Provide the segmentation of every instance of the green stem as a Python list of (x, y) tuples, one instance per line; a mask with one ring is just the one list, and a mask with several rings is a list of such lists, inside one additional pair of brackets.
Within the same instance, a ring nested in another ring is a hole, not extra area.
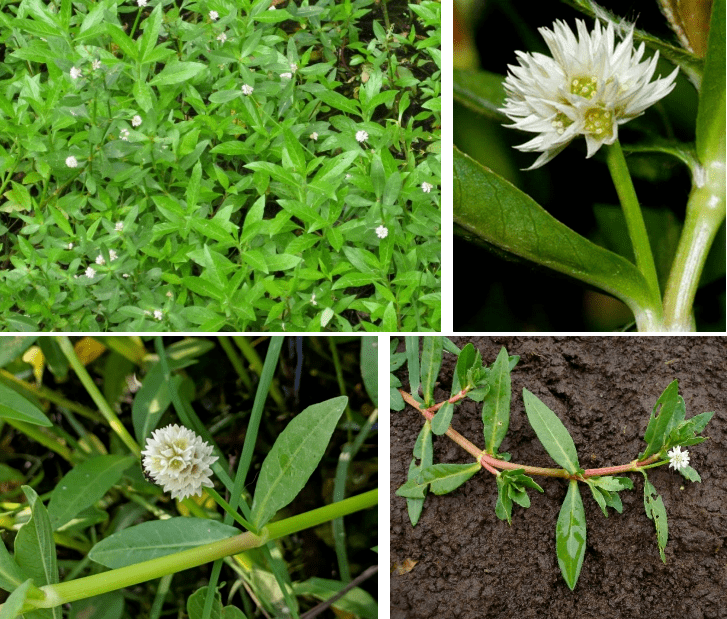
[(255, 531), (255, 527), (250, 523), (244, 519), (234, 510), (230, 504), (226, 501), (212, 488), (205, 487), (205, 492), (210, 496), (237, 522), (242, 526), (249, 531)]
[(70, 602), (98, 595), (171, 574), (261, 546), (270, 541), (376, 505), (378, 498), (377, 489), (271, 524), (263, 529), (261, 537), (248, 532), (225, 539), (154, 559), (59, 584), (47, 585), (40, 588), (45, 598), (27, 600), (22, 612), (28, 612), (36, 608), (50, 608)]
[(72, 345), (68, 337), (59, 335), (56, 339), (59, 346), (85, 388), (112, 429), (136, 457), (140, 457), (141, 453), (140, 447), (126, 429), (118, 417), (111, 408), (76, 355)]
[(725, 219), (725, 158), (723, 137), (721, 151), (717, 149), (718, 155), (708, 163), (701, 172), (703, 178), (698, 178), (687, 205), (686, 219), (668, 281), (664, 298), (664, 324), (667, 331), (695, 331), (692, 308), (700, 277), (713, 241), (718, 230)]
[[(607, 147), (607, 163), (622, 207), (638, 268), (646, 280), (649, 289), (652, 302), (652, 309), (659, 315), (661, 304), (657, 272), (641, 210), (621, 146), (617, 139), (612, 146)], [(636, 316), (639, 330), (642, 330), (642, 326), (654, 326), (639, 324), (641, 316)]]

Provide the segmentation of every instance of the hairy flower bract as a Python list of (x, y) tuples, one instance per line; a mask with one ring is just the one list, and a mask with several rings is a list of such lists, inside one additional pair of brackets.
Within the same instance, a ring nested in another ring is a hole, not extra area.
[(171, 492), (172, 498), (182, 499), (194, 495), (201, 495), (202, 487), (213, 487), (210, 477), (212, 473), (210, 466), (219, 458), (212, 455), (213, 448), (192, 431), (185, 427), (174, 424), (155, 431), (146, 443), (146, 448), (142, 453), (144, 470), (167, 492)]
[(553, 29), (539, 28), (553, 58), (537, 53), (516, 52), (520, 66), (511, 66), (504, 85), (508, 97), (502, 110), (513, 122), (510, 127), (539, 134), (535, 138), (517, 147), (521, 151), (537, 151), (542, 153), (528, 170), (541, 167), (564, 149), (574, 137), (581, 135), (586, 138), (587, 158), (594, 155), (603, 144), (614, 144), (618, 136), (618, 126), (642, 114), (644, 110), (668, 94), (673, 89), (678, 67), (668, 77), (649, 82), (654, 74), (659, 55), (657, 51), (652, 58), (642, 61), (645, 49), (644, 42), (635, 51), (633, 43), (633, 25), (626, 27), (620, 43), (616, 44), (614, 24), (610, 23), (604, 29), (598, 21), (590, 34), (584, 21), (576, 20), (578, 38), (564, 21), (555, 21)]

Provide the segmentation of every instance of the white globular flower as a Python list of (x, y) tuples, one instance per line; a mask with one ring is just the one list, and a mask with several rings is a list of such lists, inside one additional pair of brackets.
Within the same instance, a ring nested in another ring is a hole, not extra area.
[(314, 141), (317, 141), (319, 137), (317, 132), (314, 132), (309, 135), (310, 139)]
[(290, 69), (292, 73), (295, 73), (298, 69), (298, 65), (295, 63), (290, 63)]
[(158, 310), (154, 310), (153, 315), (153, 316), (156, 320), (161, 321), (163, 318), (163, 313), (162, 311), (157, 309)]
[(669, 467), (674, 469), (679, 470), (688, 466), (689, 464), (689, 454), (686, 449), (683, 453), (680, 446), (676, 446), (671, 450), (667, 454), (669, 458), (670, 462)]
[(104, 255), (98, 255), (95, 260), (95, 263), (99, 265), (105, 265), (105, 260), (103, 256)]
[(115, 231), (120, 232), (122, 232), (124, 228), (124, 223), (120, 221), (115, 224)]
[(247, 84), (243, 84), (241, 88), (243, 94), (247, 96), (251, 95), (253, 93), (254, 89), (253, 87)]
[(120, 139), (124, 141), (128, 141), (130, 135), (129, 130), (125, 128), (121, 128), (119, 134), (120, 132)]
[(94, 278), (96, 274), (96, 270), (89, 266), (85, 271), (85, 276), (90, 279)]
[(358, 130), (360, 131), (357, 131), (355, 136), (357, 141), (362, 143), (363, 142), (367, 140), (368, 140), (368, 134), (367, 132), (363, 130)]
[(137, 5), (140, 7), (145, 7), (147, 4), (147, 0), (137, 0)]
[(116, 251), (112, 249), (109, 250), (109, 255), (110, 261), (113, 261), (117, 259), (118, 257), (118, 255)]
[(73, 242), (69, 242), (67, 248), (68, 250), (72, 250), (74, 246), (74, 244)]
[(72, 67), (70, 71), (70, 77), (75, 80), (76, 79), (80, 77), (81, 77), (82, 73), (80, 69), (75, 67)]
[(102, 64), (100, 60), (98, 59), (92, 61), (92, 68), (93, 70), (97, 70), (101, 68)]
[(311, 296), (310, 301), (311, 304), (315, 306), (317, 305), (316, 295), (314, 292)]
[(213, 10), (209, 12), (209, 17), (212, 21), (216, 21), (219, 17), (219, 15), (217, 11), (215, 11)]
[(598, 21), (590, 34), (584, 21), (576, 20), (578, 38), (564, 21), (555, 21), (553, 29), (539, 28), (553, 57), (516, 51), (520, 66), (510, 65), (504, 85), (507, 95), (502, 111), (514, 122), (510, 127), (539, 134), (534, 139), (516, 147), (521, 151), (542, 153), (528, 170), (541, 167), (562, 151), (574, 137), (581, 135), (586, 138), (587, 158), (594, 155), (603, 144), (614, 144), (618, 136), (618, 126), (642, 114), (644, 110), (670, 93), (673, 88), (678, 68), (667, 77), (650, 82), (654, 74), (659, 54), (641, 62), (645, 48), (643, 41), (638, 49), (633, 48), (633, 24), (626, 28), (620, 43), (616, 43), (614, 26), (611, 22), (604, 29)]
[(227, 39), (227, 36), (225, 32), (221, 32), (217, 37), (217, 40), (224, 44)]
[(70, 168), (74, 168), (78, 166), (78, 162), (76, 158), (73, 156), (68, 156), (65, 161), (66, 165)]
[(429, 183), (425, 182), (421, 183), (421, 188), (424, 193), (430, 193), (433, 187), (433, 185)]
[(141, 125), (142, 123), (142, 119), (140, 115), (135, 115), (132, 119), (131, 124), (132, 122), (132, 126), (137, 127)]
[(381, 225), (377, 227), (375, 231), (377, 235), (380, 239), (382, 239), (386, 238), (388, 234), (388, 230), (385, 226)]
[(280, 74), (280, 77), (284, 79), (291, 79), (292, 77), (292, 73), (288, 72), (285, 72)]
[(203, 486), (214, 487), (210, 477), (213, 473), (210, 467), (219, 457), (212, 456), (213, 448), (192, 431), (185, 427), (174, 424), (155, 431), (146, 443), (143, 462), (144, 469), (156, 483), (162, 486), (165, 492), (171, 492), (172, 498), (181, 500), (192, 495), (201, 495)]

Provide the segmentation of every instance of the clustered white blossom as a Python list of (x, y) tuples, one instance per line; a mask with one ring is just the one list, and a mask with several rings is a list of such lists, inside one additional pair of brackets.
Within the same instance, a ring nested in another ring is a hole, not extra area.
[(670, 450), (667, 454), (670, 460), (669, 467), (678, 470), (687, 467), (689, 464), (689, 454), (686, 449), (683, 453), (681, 450), (681, 446), (677, 446)]
[(368, 134), (367, 132), (363, 130), (358, 130), (360, 131), (357, 131), (355, 136), (357, 141), (362, 143), (368, 139)]
[(217, 36), (217, 40), (223, 43), (227, 40), (227, 36), (225, 32), (222, 32)]
[(553, 29), (539, 28), (553, 57), (516, 51), (520, 66), (511, 66), (504, 85), (508, 97), (502, 110), (513, 122), (510, 127), (539, 134), (534, 139), (516, 147), (522, 151), (542, 153), (528, 170), (540, 167), (556, 156), (577, 136), (582, 135), (586, 138), (587, 158), (594, 155), (603, 144), (614, 144), (618, 137), (618, 126), (642, 114), (644, 110), (671, 92), (678, 68), (667, 77), (651, 82), (659, 56), (658, 50), (651, 59), (641, 62), (645, 49), (644, 43), (635, 51), (633, 43), (633, 25), (624, 28), (623, 40), (616, 45), (614, 25), (610, 22), (604, 30), (598, 21), (590, 34), (584, 21), (576, 20), (578, 38), (564, 21), (555, 21)]
[(124, 227), (124, 226), (123, 222), (120, 221), (115, 224), (115, 231), (119, 232), (123, 231)]
[(314, 141), (317, 141), (319, 137), (317, 132), (314, 132), (309, 135), (310, 139)]
[(280, 77), (284, 79), (291, 79), (292, 77), (292, 73), (288, 72), (285, 72), (280, 74)]
[(421, 183), (421, 188), (424, 193), (430, 193), (433, 186), (432, 184), (425, 182)]
[(89, 266), (85, 271), (85, 276), (90, 279), (94, 278), (96, 274), (96, 270)]
[(210, 477), (212, 473), (210, 466), (219, 458), (212, 456), (213, 448), (192, 431), (184, 427), (174, 424), (155, 431), (146, 443), (146, 449), (142, 452), (144, 469), (156, 483), (162, 486), (165, 492), (171, 492), (172, 498), (181, 499), (194, 495), (201, 495), (202, 487), (213, 487)]
[(80, 77), (81, 77), (82, 73), (80, 69), (75, 67), (71, 67), (70, 73), (70, 77), (75, 80), (76, 79)]
[(255, 89), (251, 86), (247, 84), (243, 84), (241, 88), (243, 94), (247, 96), (251, 95), (254, 90)]
[(67, 166), (67, 167), (74, 168), (78, 166), (78, 162), (76, 158), (74, 156), (70, 156), (66, 158), (65, 162)]
[(137, 5), (140, 7), (145, 7), (147, 4), (147, 0), (137, 0)]
[(157, 309), (158, 310), (154, 310), (153, 315), (156, 320), (161, 321), (163, 318), (163, 313), (162, 311)]
[(128, 141), (130, 135), (129, 130), (125, 128), (121, 128), (120, 131), (120, 139), (124, 141)]
[(142, 124), (142, 119), (140, 115), (135, 115), (132, 119), (131, 124), (132, 122), (132, 126), (136, 127)]
[(381, 225), (377, 227), (375, 231), (378, 237), (382, 239), (386, 238), (388, 234), (388, 230), (385, 226)]
[(96, 59), (92, 61), (92, 68), (93, 70), (97, 70), (101, 68), (102, 64), (100, 60), (98, 59)]
[(209, 16), (212, 21), (216, 21), (219, 17), (219, 15), (217, 11), (212, 10), (212, 11), (209, 12)]

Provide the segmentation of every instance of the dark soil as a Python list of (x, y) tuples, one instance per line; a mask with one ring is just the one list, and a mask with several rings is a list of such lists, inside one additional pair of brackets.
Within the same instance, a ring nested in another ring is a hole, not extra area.
[[(642, 438), (654, 403), (671, 380), (678, 379), (688, 418), (705, 411), (717, 411), (703, 433), (711, 439), (689, 449), (692, 466), (700, 473), (703, 483), (691, 483), (665, 465), (649, 471), (649, 478), (666, 505), (669, 531), (665, 566), (659, 556), (654, 525), (643, 512), (643, 476), (633, 473), (634, 491), (622, 491), (623, 514), (610, 510), (606, 520), (587, 488), (581, 487), (588, 528), (586, 553), (578, 583), (572, 593), (560, 574), (555, 551), (555, 525), (567, 485), (560, 479), (537, 477), (545, 493), (530, 492), (531, 508), (513, 507), (512, 527), (497, 518), (494, 512), (497, 493), (493, 478), (483, 470), (456, 491), (445, 496), (428, 495), (419, 523), (412, 529), (404, 499), (393, 494), (406, 479), (413, 448), (423, 418), (410, 407), (391, 416), (391, 565), (410, 559), (417, 562), (411, 571), (402, 575), (391, 573), (391, 619), (607, 618), (713, 619), (727, 617), (727, 548), (727, 475), (721, 467), (727, 460), (727, 339), (714, 337), (481, 337), (452, 339), (460, 348), (470, 341), (481, 351), (484, 363), (491, 364), (502, 346), (521, 359), (512, 374), (511, 424), (500, 450), (512, 453), (512, 461), (547, 467), (555, 466), (528, 424), (522, 401), (522, 388), (527, 387), (557, 414), (572, 435), (584, 469), (628, 463), (646, 448)], [(456, 408), (453, 427), (476, 444), (482, 445), (481, 405), (468, 400)], [(467, 463), (473, 458), (446, 437), (434, 437), (435, 462)], [(455, 357), (446, 352), (435, 399), (442, 402), (449, 394)], [(406, 370), (399, 377), (408, 386)]]

